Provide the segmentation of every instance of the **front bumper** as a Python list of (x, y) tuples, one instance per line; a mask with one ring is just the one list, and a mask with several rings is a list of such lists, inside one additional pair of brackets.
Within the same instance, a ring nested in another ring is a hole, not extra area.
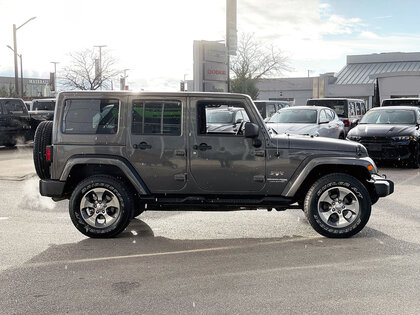
[(64, 190), (66, 182), (61, 181), (57, 180), (52, 180), (48, 179), (44, 180), (41, 179), (39, 182), (39, 186), (40, 194), (43, 196), (55, 198), (59, 198), (63, 197), (64, 193)]
[(375, 188), (376, 193), (378, 197), (384, 197), (389, 195), (393, 193), (394, 191), (394, 184), (392, 181), (378, 175), (374, 174), (373, 176), (372, 174), (372, 182)]

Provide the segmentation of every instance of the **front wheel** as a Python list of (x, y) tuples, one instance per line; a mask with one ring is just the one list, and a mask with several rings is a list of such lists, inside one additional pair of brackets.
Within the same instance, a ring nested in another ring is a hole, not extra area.
[(336, 173), (322, 177), (312, 185), (307, 194), (304, 203), (304, 211), (307, 218), (312, 227), (320, 234), (332, 238), (344, 238), (353, 236), (363, 229), (369, 219), (371, 211), (371, 202), (369, 193), (363, 184), (355, 178), (346, 174)]
[(124, 184), (109, 176), (91, 176), (83, 181), (76, 187), (71, 196), (69, 204), (69, 210), (71, 219), (76, 228), (85, 235), (94, 238), (107, 238), (116, 236), (126, 228), (132, 217), (133, 203), (127, 188)]

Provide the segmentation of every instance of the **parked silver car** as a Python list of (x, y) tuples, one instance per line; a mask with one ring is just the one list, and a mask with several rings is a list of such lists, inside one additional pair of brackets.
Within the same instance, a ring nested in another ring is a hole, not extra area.
[(296, 106), (294, 107), (284, 108), (280, 110), (275, 114), (266, 122), (268, 127), (276, 133), (280, 134), (284, 133), (326, 137), (344, 139), (345, 135), (344, 124), (333, 110), (327, 107), (309, 106)]

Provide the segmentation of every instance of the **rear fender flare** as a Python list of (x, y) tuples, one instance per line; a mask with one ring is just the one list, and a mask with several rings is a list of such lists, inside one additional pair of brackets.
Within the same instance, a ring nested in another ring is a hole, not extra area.
[(68, 160), (60, 177), (60, 181), (66, 181), (73, 167), (77, 165), (111, 165), (119, 168), (135, 188), (140, 195), (147, 195), (151, 193), (134, 168), (129, 162), (122, 158), (118, 157), (102, 156), (96, 156), (76, 156), (72, 157)]

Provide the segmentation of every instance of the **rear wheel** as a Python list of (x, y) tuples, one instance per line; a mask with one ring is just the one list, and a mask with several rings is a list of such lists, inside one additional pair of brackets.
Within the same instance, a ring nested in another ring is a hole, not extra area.
[(323, 177), (314, 183), (309, 190), (305, 198), (304, 207), (305, 214), (309, 222), (314, 229), (323, 236), (334, 238), (344, 238), (352, 236), (361, 231), (368, 221), (371, 213), (371, 202), (369, 193), (363, 184), (355, 178), (346, 174), (335, 173)]
[(80, 183), (74, 190), (70, 198), (69, 207), (70, 216), (73, 223), (78, 230), (85, 235), (94, 238), (107, 238), (116, 236), (124, 230), (128, 225), (132, 217), (133, 203), (128, 189), (124, 184), (109, 176), (91, 176)]

